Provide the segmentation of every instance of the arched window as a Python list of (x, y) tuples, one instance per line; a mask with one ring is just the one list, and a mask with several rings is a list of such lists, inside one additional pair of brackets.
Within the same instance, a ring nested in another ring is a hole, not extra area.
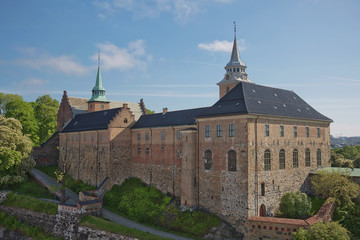
[(298, 160), (298, 151), (299, 150), (295, 149), (293, 151), (293, 168), (298, 168), (299, 165)]
[(317, 155), (316, 153), (317, 157), (317, 166), (321, 166), (322, 165), (321, 154), (321, 150), (319, 149), (317, 149)]
[(127, 123), (128, 122), (127, 118), (124, 118), (124, 123)]
[(285, 169), (285, 150), (281, 149), (279, 153), (279, 169)]
[(267, 171), (271, 170), (271, 157), (270, 150), (265, 150), (264, 155), (264, 170)]
[(210, 150), (206, 150), (204, 154), (204, 164), (205, 170), (211, 170), (212, 168), (212, 152)]
[(234, 150), (230, 150), (229, 152), (228, 150), (228, 171), (236, 171), (236, 152)]
[(310, 153), (310, 149), (306, 149), (305, 152), (305, 165), (306, 167), (310, 167), (311, 163)]

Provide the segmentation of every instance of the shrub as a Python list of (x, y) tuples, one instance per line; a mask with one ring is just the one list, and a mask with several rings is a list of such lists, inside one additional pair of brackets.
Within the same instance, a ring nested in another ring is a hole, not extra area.
[(329, 222), (325, 223), (319, 222), (311, 226), (309, 230), (308, 230), (301, 228), (297, 231), (292, 233), (293, 238), (296, 240), (346, 240), (350, 240), (350, 238), (348, 230), (343, 227), (337, 222)]
[(291, 218), (300, 218), (308, 216), (310, 212), (311, 208), (311, 201), (307, 196), (306, 194), (302, 193), (299, 191), (295, 192), (290, 192), (283, 195), (281, 199), (280, 206), (280, 210), (284, 217)]

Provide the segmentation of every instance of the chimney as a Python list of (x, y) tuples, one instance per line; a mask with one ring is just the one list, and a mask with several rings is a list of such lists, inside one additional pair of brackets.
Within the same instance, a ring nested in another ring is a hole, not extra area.
[(163, 114), (166, 114), (168, 110), (168, 108), (163, 108)]

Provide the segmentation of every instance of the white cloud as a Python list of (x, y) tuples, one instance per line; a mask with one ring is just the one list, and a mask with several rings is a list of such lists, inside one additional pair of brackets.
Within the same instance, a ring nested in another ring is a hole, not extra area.
[[(145, 48), (145, 40), (137, 40), (129, 43), (128, 48), (120, 48), (114, 44), (110, 42), (100, 43), (96, 45), (100, 51), (101, 55), (102, 69), (108, 70), (111, 69), (118, 69), (124, 71), (135, 67), (139, 67), (139, 69), (145, 69), (148, 62), (150, 62), (152, 58), (151, 55), (147, 54)], [(91, 57), (92, 60), (96, 61), (99, 55), (96, 54)]]
[(47, 84), (48, 82), (49, 81), (38, 78), (28, 78), (30, 79), (25, 79), (22, 81), (20, 83), (21, 86), (34, 87), (42, 86)]
[[(104, 1), (96, 0), (92, 3), (101, 10), (101, 15), (97, 15), (102, 19), (106, 16), (111, 16), (118, 13), (122, 11), (126, 11), (132, 13), (135, 18), (156, 17), (163, 13), (169, 13), (173, 14), (174, 21), (181, 23), (185, 23), (193, 16), (201, 12), (201, 9), (205, 9), (205, 5), (209, 3), (208, 1), (204, 0), (135, 0), (110, 0)], [(222, 3), (220, 4), (229, 2), (229, 0), (218, 0), (213, 2)]]
[[(37, 69), (49, 69), (64, 73), (68, 75), (84, 75), (88, 73), (89, 68), (76, 61), (74, 56), (70, 55), (55, 56), (51, 56), (48, 54), (35, 54), (35, 52), (31, 52), (30, 56), (26, 56), (23, 58), (17, 59), (14, 61), (16, 64), (20, 64)], [(35, 49), (31, 51), (36, 51)]]
[[(214, 52), (225, 52), (227, 53), (232, 51), (233, 44), (234, 43), (226, 40), (219, 41), (221, 40), (215, 40), (214, 42), (206, 43), (202, 43), (198, 44), (198, 47), (203, 50)], [(245, 46), (245, 41), (244, 39), (240, 39), (238, 42), (238, 45), (239, 51), (243, 51), (246, 49)]]

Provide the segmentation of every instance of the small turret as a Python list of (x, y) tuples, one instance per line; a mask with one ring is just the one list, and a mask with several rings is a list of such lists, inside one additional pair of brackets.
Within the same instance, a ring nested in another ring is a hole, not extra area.
[(249, 82), (253, 83), (252, 82), (248, 77), (246, 70), (247, 66), (241, 60), (239, 51), (236, 38), (236, 26), (234, 21), (234, 40), (232, 52), (230, 60), (226, 66), (225, 67), (226, 72), (223, 79), (218, 83), (217, 84), (219, 87), (219, 93), (220, 99), (240, 82), (242, 81)]
[(98, 68), (97, 72), (96, 83), (93, 89), (92, 90), (92, 96), (90, 100), (88, 102), (88, 112), (92, 112), (96, 111), (105, 110), (109, 109), (109, 101), (107, 101), (105, 93), (105, 89), (103, 88), (100, 70), (100, 54), (99, 52), (98, 61)]

